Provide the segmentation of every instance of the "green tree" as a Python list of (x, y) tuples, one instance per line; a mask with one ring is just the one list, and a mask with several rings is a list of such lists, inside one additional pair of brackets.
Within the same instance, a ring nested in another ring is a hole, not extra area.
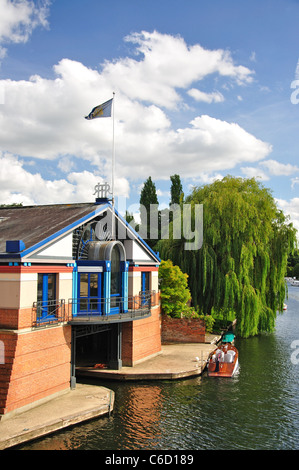
[(134, 221), (134, 217), (133, 214), (129, 213), (126, 209), (125, 218), (126, 222), (130, 223), (130, 222)]
[(171, 185), (171, 197), (170, 204), (180, 204), (182, 193), (183, 195), (183, 188), (181, 182), (180, 176), (176, 174), (171, 176), (170, 175)]
[(187, 274), (184, 274), (179, 267), (173, 265), (172, 261), (169, 260), (161, 262), (159, 269), (160, 290), (162, 311), (166, 314), (172, 317), (180, 317), (182, 312), (186, 309), (186, 304), (191, 298), (190, 292), (188, 286), (188, 278)]
[(189, 287), (191, 292), (193, 305), (199, 308), (202, 313), (210, 314), (214, 311), (234, 311), (237, 319), (238, 334), (243, 337), (255, 335), (262, 331), (272, 331), (275, 325), (276, 313), (282, 311), (286, 292), (285, 279), (288, 255), (293, 252), (296, 241), (296, 231), (293, 226), (278, 208), (270, 192), (254, 179), (245, 179), (228, 176), (222, 180), (195, 189), (185, 202), (192, 204), (203, 204), (204, 219), (203, 228), (203, 244), (201, 249), (196, 251), (184, 251), (184, 240), (171, 240), (161, 241), (158, 248), (162, 259), (170, 259), (189, 275)]
[(290, 254), (288, 260), (287, 272), (287, 276), (292, 277), (298, 277), (298, 268), (295, 269), (296, 265), (299, 265), (299, 250), (297, 249), (295, 249), (293, 254)]
[[(159, 205), (155, 184), (152, 180), (150, 175), (149, 178), (145, 182), (143, 187), (141, 191), (140, 200), (140, 214), (142, 230), (142, 236), (147, 239), (147, 243), (153, 248), (156, 243), (159, 236), (158, 231), (155, 238), (151, 240), (150, 226), (154, 227), (155, 221), (157, 230), (158, 230), (159, 226), (159, 220), (158, 203)], [(156, 207), (150, 207), (154, 205)]]
[(293, 277), (294, 277), (298, 278), (299, 276), (299, 263), (298, 263), (293, 267), (292, 276)]
[(22, 207), (23, 205), (23, 203), (14, 203), (10, 204), (2, 204), (1, 203), (0, 208), (7, 208)]

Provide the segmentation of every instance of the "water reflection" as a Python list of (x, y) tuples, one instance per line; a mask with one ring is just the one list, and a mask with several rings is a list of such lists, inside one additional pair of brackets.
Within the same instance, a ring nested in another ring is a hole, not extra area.
[(163, 405), (163, 400), (161, 387), (153, 385), (147, 385), (139, 386), (133, 385), (128, 388), (125, 396), (118, 409), (118, 415), (119, 423), (118, 427), (119, 433), (118, 438), (119, 442), (125, 443), (121, 448), (125, 449), (140, 448), (146, 449), (151, 448), (154, 442), (161, 440), (161, 412)]

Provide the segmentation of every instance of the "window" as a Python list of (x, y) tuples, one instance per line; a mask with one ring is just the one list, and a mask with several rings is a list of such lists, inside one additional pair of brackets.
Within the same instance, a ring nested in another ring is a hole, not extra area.
[(88, 273), (80, 272), (79, 275), (79, 287), (80, 299), (79, 308), (81, 314), (87, 313), (91, 311), (101, 313), (101, 302), (102, 282), (102, 278), (101, 273)]
[(37, 319), (40, 320), (44, 319), (45, 317), (54, 316), (57, 308), (56, 293), (56, 274), (38, 274), (37, 304)]
[(150, 289), (150, 272), (142, 272), (141, 275), (141, 291), (144, 292), (149, 291)]
[[(121, 296), (121, 277), (120, 260), (121, 262), (120, 252), (118, 246), (116, 246), (112, 249), (111, 258), (111, 308), (117, 308), (119, 311), (119, 300)], [(118, 313), (116, 310), (112, 313)]]
[(151, 273), (147, 271), (148, 272), (142, 272), (141, 275), (141, 303), (142, 305), (146, 305), (149, 300), (148, 293), (150, 290), (150, 275)]

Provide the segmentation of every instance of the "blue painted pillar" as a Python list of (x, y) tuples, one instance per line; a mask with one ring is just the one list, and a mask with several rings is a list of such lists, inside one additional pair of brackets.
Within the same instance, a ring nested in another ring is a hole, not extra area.
[(43, 274), (43, 278), (42, 287), (43, 291), (42, 292), (42, 317), (48, 315), (48, 276), (47, 274)]
[(103, 309), (103, 314), (105, 315), (109, 315), (110, 313), (110, 307), (111, 287), (111, 262), (107, 260), (104, 264), (104, 270), (103, 274), (104, 278), (103, 285), (103, 298), (104, 302)]
[(72, 299), (73, 297), (72, 306), (72, 313), (73, 317), (76, 317), (77, 316), (78, 308), (78, 294), (77, 296), (78, 290), (78, 268), (75, 262), (73, 270), (72, 285)]
[(123, 306), (122, 304), (122, 309), (124, 313), (128, 312), (128, 276), (129, 262), (121, 262), (122, 287), (121, 298), (122, 296), (122, 300)]

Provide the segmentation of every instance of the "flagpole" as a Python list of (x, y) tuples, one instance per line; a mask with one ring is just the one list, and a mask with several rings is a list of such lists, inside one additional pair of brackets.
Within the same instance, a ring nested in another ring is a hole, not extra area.
[(115, 92), (113, 92), (112, 110), (113, 116), (113, 138), (112, 159), (112, 205), (113, 213), (112, 218), (113, 216), (112, 227), (112, 240), (114, 240), (115, 236), (115, 214), (114, 210), (115, 206), (114, 191), (115, 168)]
[(115, 169), (115, 103), (115, 92), (113, 92), (113, 139), (112, 158), (112, 203), (114, 207), (114, 187)]

